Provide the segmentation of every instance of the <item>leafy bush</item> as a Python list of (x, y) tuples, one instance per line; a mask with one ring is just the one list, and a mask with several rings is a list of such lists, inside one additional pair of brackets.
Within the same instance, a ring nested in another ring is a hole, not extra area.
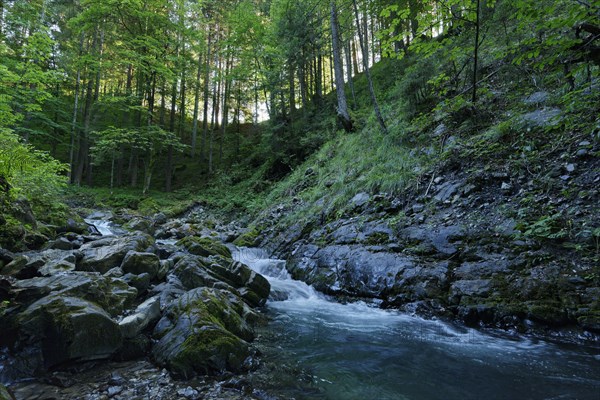
[(4, 210), (8, 204), (19, 197), (25, 197), (32, 205), (34, 212), (41, 216), (47, 213), (58, 205), (57, 199), (60, 195), (67, 182), (66, 177), (67, 165), (59, 162), (44, 152), (36, 150), (27, 144), (21, 143), (17, 136), (6, 129), (0, 129), (0, 178), (5, 180), (6, 186), (0, 196), (0, 204)]

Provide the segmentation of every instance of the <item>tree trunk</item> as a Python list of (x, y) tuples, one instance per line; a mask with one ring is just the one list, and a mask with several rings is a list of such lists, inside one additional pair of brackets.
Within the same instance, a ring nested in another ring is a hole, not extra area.
[[(173, 133), (175, 132), (176, 104), (177, 100), (177, 83), (178, 78), (175, 75), (171, 90), (171, 99), (170, 112), (169, 127), (169, 131)], [(167, 164), (165, 168), (165, 191), (170, 193), (172, 184), (173, 157), (173, 150), (172, 146), (169, 146), (167, 152)]]
[(480, 23), (480, 10), (481, 12), (480, 4), (480, 0), (476, 0), (476, 19), (475, 26), (476, 30), (475, 37), (474, 50), (473, 57), (473, 61), (472, 94), (472, 103), (476, 103), (477, 99), (477, 86), (478, 64), (478, 53), (479, 49)]
[(368, 65), (368, 50), (365, 43), (363, 43), (360, 24), (358, 9), (357, 5), (356, 0), (353, 0), (353, 5), (354, 9), (357, 28), (362, 55), (365, 72), (368, 81), (369, 91), (375, 113), (380, 126), (383, 132), (387, 134), (387, 128), (384, 121), (379, 108), (374, 89), (372, 79)]
[[(77, 117), (79, 109), (79, 93), (81, 81), (81, 70), (78, 68), (76, 76), (76, 82), (74, 94), (74, 103), (72, 119), (71, 130), (70, 146), (69, 157), (69, 166), (70, 164), (69, 174), (68, 178), (70, 183), (73, 183), (73, 178), (75, 166), (75, 145), (77, 130), (76, 126), (77, 124)], [(79, 56), (83, 53), (84, 34), (82, 34), (79, 45)], [(0, 12), (4, 12), (1, 9)], [(1, 27), (1, 20), (0, 25)]]
[(232, 61), (233, 63), (233, 54), (226, 59), (225, 74), (225, 82), (223, 94), (223, 111), (221, 127), (221, 134), (219, 148), (219, 165), (222, 165), (224, 143), (229, 114), (229, 104), (228, 100), (230, 96), (231, 84), (230, 75), (229, 77)]
[(341, 60), (339, 34), (339, 27), (335, 0), (331, 1), (331, 24), (332, 38), (333, 60), (335, 72), (335, 83), (338, 103), (337, 110), (337, 116), (345, 131), (350, 133), (353, 129), (353, 124), (348, 111), (344, 85), (343, 66)]
[(351, 57), (351, 49), (350, 42), (348, 39), (345, 46), (345, 54), (347, 69), (347, 81), (350, 87), (352, 95), (353, 105), (355, 109), (357, 108), (356, 95), (354, 86), (353, 81), (353, 73)]
[[(74, 183), (79, 187), (82, 183), (86, 169), (89, 165), (89, 133), (91, 118), (91, 110), (93, 105), (94, 95), (94, 80), (96, 75), (91, 68), (88, 76), (86, 88), (86, 98), (84, 108), (84, 126), (80, 133), (79, 148), (77, 159), (77, 167), (74, 176)], [(96, 55), (98, 43), (98, 30), (96, 29), (91, 49), (91, 52)]]
[(203, 100), (203, 130), (201, 144), (201, 157), (204, 161), (205, 157), (206, 142), (208, 131), (208, 114), (209, 92), (210, 63), (211, 57), (211, 41), (212, 37), (210, 29), (210, 25), (208, 28), (207, 49), (206, 61), (205, 70), (204, 89)]
[(191, 147), (191, 154), (192, 160), (195, 156), (197, 142), (198, 118), (199, 110), (200, 88), (200, 83), (202, 68), (202, 53), (200, 52), (198, 56), (197, 73), (196, 77), (195, 90), (194, 104), (193, 119), (192, 136)]

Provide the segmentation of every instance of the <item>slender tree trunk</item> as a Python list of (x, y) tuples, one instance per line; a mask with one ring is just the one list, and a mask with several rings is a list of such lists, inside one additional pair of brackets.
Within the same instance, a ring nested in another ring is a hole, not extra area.
[(299, 74), (300, 93), (303, 112), (305, 112), (308, 100), (307, 99), (307, 82), (306, 65), (304, 62), (299, 68), (298, 72)]
[(296, 108), (296, 103), (295, 99), (296, 95), (295, 90), (295, 69), (293, 63), (290, 62), (288, 73), (289, 89), (289, 95), (290, 115), (290, 119), (291, 121), (293, 119), (293, 115)]
[(212, 36), (210, 26), (208, 27), (207, 50), (205, 70), (204, 88), (203, 101), (203, 130), (201, 144), (201, 157), (203, 160), (206, 159), (205, 155), (206, 143), (208, 131), (208, 115), (209, 93), (210, 64), (211, 56), (211, 44)]
[[(75, 145), (77, 130), (77, 119), (79, 108), (79, 95), (81, 80), (81, 70), (78, 68), (76, 76), (76, 81), (74, 93), (74, 102), (72, 118), (70, 143), (69, 160), (70, 169), (69, 170), (69, 179), (70, 183), (73, 183), (73, 178), (75, 166)], [(79, 56), (83, 53), (84, 34), (82, 34), (79, 45)], [(4, 10), (0, 10), (2, 12)]]
[[(89, 133), (91, 118), (91, 110), (93, 105), (94, 95), (94, 79), (96, 75), (92, 69), (90, 69), (88, 76), (86, 88), (86, 96), (84, 108), (84, 126), (80, 133), (79, 148), (77, 159), (77, 167), (74, 176), (74, 183), (79, 187), (82, 183), (85, 171), (89, 158)], [(98, 29), (95, 30), (93, 42), (91, 48), (91, 52), (96, 55), (98, 43)]]
[[(125, 160), (125, 146), (124, 144), (120, 146), (120, 152), (119, 157), (117, 161), (116, 184), (118, 186), (122, 186), (123, 172)], [(129, 96), (131, 96), (132, 89), (133, 69), (132, 64), (129, 64), (127, 69), (126, 88), (127, 104), (129, 104)], [(122, 126), (125, 127), (129, 125), (130, 114), (128, 110), (124, 110), (121, 118), (122, 122)]]
[(166, 128), (165, 124), (166, 112), (166, 88), (166, 79), (164, 78), (163, 77), (160, 91), (161, 97), (159, 115), (159, 125), (164, 129)]
[(355, 109), (357, 108), (356, 95), (354, 86), (353, 81), (353, 74), (351, 56), (351, 51), (350, 42), (348, 39), (345, 46), (345, 55), (347, 67), (347, 81), (350, 87), (352, 95), (353, 105)]
[(3, 33), (4, 15), (4, 0), (0, 0), (0, 38), (3, 38)]
[(223, 95), (223, 111), (221, 127), (221, 133), (219, 149), (219, 165), (223, 164), (222, 163), (223, 155), (223, 150), (229, 114), (229, 101), (231, 86), (230, 71), (233, 60), (233, 55), (227, 57), (226, 61), (225, 72), (225, 81)]
[(474, 50), (473, 57), (473, 61), (472, 94), (472, 103), (475, 104), (477, 100), (477, 87), (478, 65), (478, 54), (479, 50), (480, 22), (480, 15), (481, 9), (480, 4), (480, 0), (476, 0), (476, 21), (475, 26), (476, 30), (475, 37)]
[[(171, 105), (170, 109), (169, 130), (170, 132), (174, 133), (175, 131), (176, 105), (177, 101), (177, 87), (178, 79), (175, 75), (172, 85), (171, 90)], [(165, 168), (165, 191), (170, 193), (172, 184), (173, 158), (173, 147), (169, 145), (167, 152), (167, 164)], [(179, 53), (177, 50), (177, 54)]]
[(317, 105), (320, 105), (322, 100), (323, 94), (323, 58), (320, 53), (318, 56), (316, 68), (317, 70), (315, 76), (315, 94), (317, 98)]
[[(375, 113), (380, 126), (383, 132), (387, 134), (387, 128), (381, 114), (374, 90), (372, 78), (370, 72), (368, 65), (368, 50), (365, 43), (360, 39), (360, 44), (365, 72), (368, 81), (369, 91)], [(358, 9), (357, 5), (356, 0), (353, 0), (353, 5), (354, 9), (357, 28), (359, 39), (362, 38), (361, 31)]]
[(193, 116), (192, 138), (191, 151), (191, 155), (192, 159), (195, 158), (195, 155), (197, 143), (198, 119), (199, 110), (200, 88), (200, 83), (202, 68), (202, 53), (200, 52), (198, 56), (197, 71), (195, 87), (194, 107)]
[[(213, 173), (214, 140), (215, 132), (218, 128), (219, 100), (219, 94), (221, 87), (221, 81), (215, 79), (213, 82), (213, 94), (211, 124), (209, 146), (209, 173)], [(217, 56), (215, 62), (217, 70), (220, 70), (221, 66), (220, 64), (220, 60)]]
[(356, 45), (355, 41), (353, 40), (351, 43), (352, 50), (352, 54), (353, 68), (356, 74), (357, 72), (357, 75), (360, 71), (359, 67), (357, 54)]
[(330, 14), (332, 37), (333, 60), (335, 72), (335, 85), (336, 87), (338, 104), (337, 109), (337, 115), (339, 120), (346, 132), (351, 132), (353, 129), (353, 124), (348, 112), (347, 103), (344, 87), (343, 65), (341, 60), (339, 34), (339, 27), (335, 0), (331, 0), (331, 10)]

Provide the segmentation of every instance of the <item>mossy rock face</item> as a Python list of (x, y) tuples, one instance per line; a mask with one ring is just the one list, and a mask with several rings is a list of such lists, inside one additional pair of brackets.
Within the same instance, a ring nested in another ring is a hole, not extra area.
[(554, 326), (562, 326), (566, 325), (570, 322), (567, 313), (561, 305), (557, 303), (549, 301), (547, 302), (540, 301), (538, 302), (529, 302), (527, 305), (527, 313), (529, 318), (535, 321)]
[(233, 241), (233, 244), (239, 247), (255, 247), (257, 244), (257, 240), (260, 233), (258, 229), (254, 228), (249, 231), (241, 235)]
[(239, 372), (243, 369), (243, 362), (250, 354), (248, 342), (253, 339), (254, 334), (246, 319), (252, 313), (238, 296), (226, 290), (203, 288), (197, 288), (186, 293), (173, 303), (156, 327), (153, 335), (158, 339), (153, 348), (153, 354), (156, 360), (176, 374), (188, 378), (196, 374), (218, 373), (224, 370)]
[(176, 242), (176, 246), (182, 246), (189, 252), (193, 254), (205, 257), (216, 255), (219, 255), (228, 258), (232, 257), (231, 251), (223, 244), (215, 240), (206, 237), (188, 236)]

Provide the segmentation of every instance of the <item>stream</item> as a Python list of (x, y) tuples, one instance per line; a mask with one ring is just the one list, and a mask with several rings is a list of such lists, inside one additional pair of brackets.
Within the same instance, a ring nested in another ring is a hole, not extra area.
[(291, 279), (282, 260), (270, 259), (264, 250), (243, 248), (234, 251), (234, 258), (246, 264), (269, 279), (273, 291), (267, 305), (270, 322), (257, 341), (263, 348), (265, 361), (282, 367), (273, 369), (272, 388), (277, 394), (298, 399), (399, 399), (429, 400), (438, 399), (566, 399), (600, 400), (600, 351), (599, 347), (568, 346), (521, 337), (487, 333), (438, 321), (427, 320), (401, 313), (379, 309), (361, 302), (344, 304), (333, 301), (302, 282)]

